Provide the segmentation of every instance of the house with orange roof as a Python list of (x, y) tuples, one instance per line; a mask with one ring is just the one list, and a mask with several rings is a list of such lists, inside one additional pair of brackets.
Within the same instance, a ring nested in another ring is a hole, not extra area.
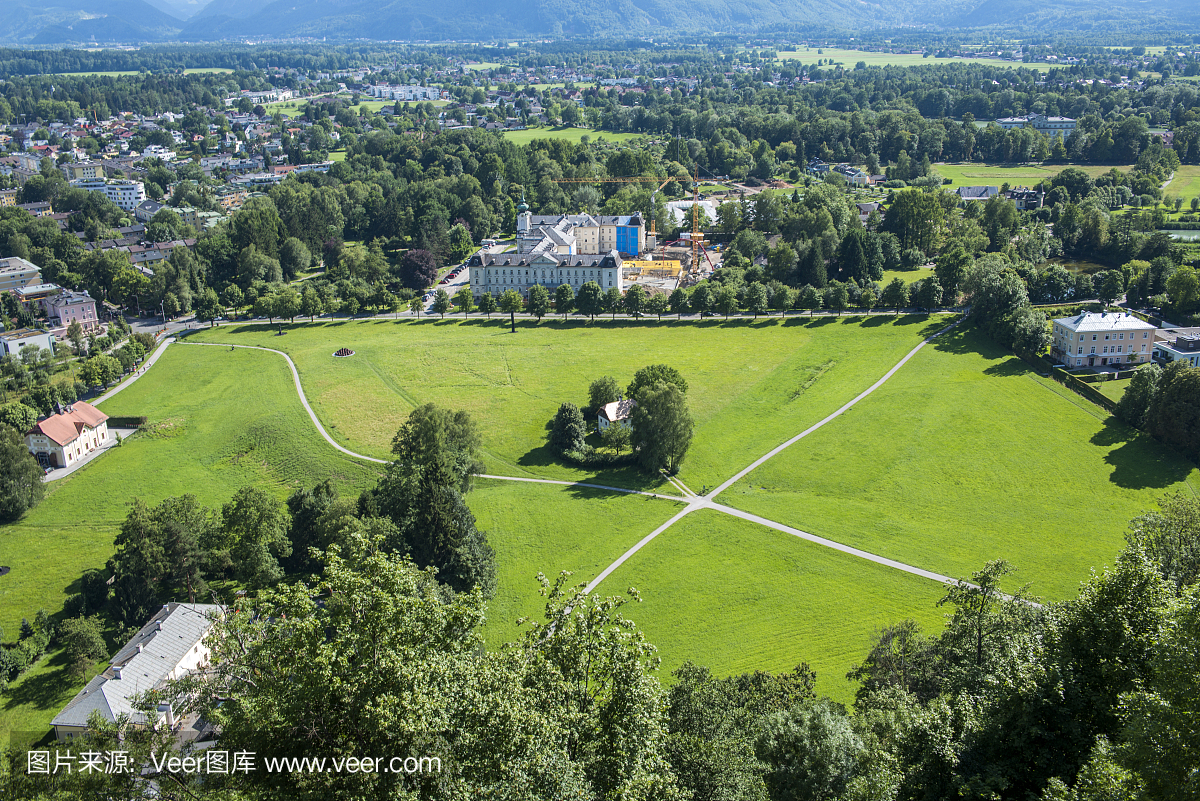
[(68, 406), (64, 411), (41, 420), (25, 435), (25, 442), (29, 450), (43, 467), (68, 467), (88, 454), (102, 447), (108, 441), (107, 415), (88, 403), (80, 401)]

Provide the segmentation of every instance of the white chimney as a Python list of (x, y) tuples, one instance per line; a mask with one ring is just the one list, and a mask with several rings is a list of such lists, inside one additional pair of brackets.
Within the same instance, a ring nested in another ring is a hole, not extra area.
[(122, 672), (122, 666), (114, 665), (112, 669), (114, 680), (120, 680)]
[(136, 647), (137, 653), (142, 653), (144, 648), (143, 644), (139, 643), (138, 643)]
[(170, 703), (160, 703), (157, 707), (157, 711), (163, 715), (163, 718), (168, 728), (174, 728), (175, 722), (173, 711)]

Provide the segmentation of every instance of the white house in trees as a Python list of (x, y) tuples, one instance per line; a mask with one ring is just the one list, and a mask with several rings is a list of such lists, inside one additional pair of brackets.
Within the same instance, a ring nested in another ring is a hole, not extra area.
[(616, 424), (628, 427), (632, 424), (630, 419), (633, 409), (638, 405), (634, 399), (619, 399), (601, 407), (598, 413), (598, 429), (601, 433), (610, 426)]

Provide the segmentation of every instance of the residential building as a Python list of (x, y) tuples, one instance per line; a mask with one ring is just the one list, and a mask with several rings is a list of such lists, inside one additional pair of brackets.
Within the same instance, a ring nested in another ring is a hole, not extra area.
[(17, 206), (25, 210), (35, 217), (44, 217), (53, 213), (51, 203), (47, 201), (17, 204)]
[(148, 199), (139, 204), (134, 210), (134, 215), (135, 219), (142, 223), (149, 223), (155, 214), (166, 205), (152, 199)]
[(1051, 357), (1069, 367), (1090, 367), (1144, 363), (1150, 360), (1153, 351), (1156, 327), (1126, 312), (1106, 313), (1087, 312), (1071, 317), (1054, 319), (1052, 329)]
[(0, 191), (0, 207), (10, 207), (16, 205), (16, 198), (19, 191), (15, 189), (5, 189)]
[(1200, 366), (1200, 329), (1193, 328), (1183, 329), (1165, 329), (1158, 331), (1153, 349), (1153, 358), (1164, 365), (1174, 361), (1184, 361), (1194, 368)]
[(61, 292), (62, 288), (56, 284), (50, 283), (41, 283), (26, 287), (19, 287), (12, 290), (13, 294), (20, 303), (28, 304), (42, 301)]
[(52, 326), (64, 328), (78, 320), (86, 333), (100, 326), (96, 313), (95, 302), (86, 291), (64, 291), (41, 301)]
[(601, 407), (597, 415), (598, 431), (602, 432), (612, 425), (621, 425), (627, 427), (631, 425), (631, 417), (633, 409), (638, 405), (634, 399), (619, 399), (617, 401), (611, 402)]
[(68, 181), (84, 179), (103, 179), (105, 175), (104, 165), (100, 162), (86, 161), (80, 162), (71, 162), (61, 165), (60, 169), (64, 174)]
[(34, 346), (54, 352), (56, 338), (51, 332), (24, 328), (10, 332), (0, 333), (0, 354), (7, 355), (19, 355), (23, 348)]
[(995, 186), (970, 186), (957, 188), (956, 193), (961, 200), (966, 201), (986, 201), (999, 194), (999, 188)]
[[(224, 609), (218, 605), (171, 602), (164, 605), (145, 626), (110, 659), (108, 667), (88, 683), (60, 712), (51, 722), (58, 740), (70, 739), (87, 731), (87, 720), (96, 711), (105, 721), (113, 722), (124, 715), (135, 728), (144, 728), (151, 724), (145, 713), (133, 707), (136, 697), (150, 690), (163, 687), (167, 683), (210, 665), (210, 651), (204, 641), (216, 621), (224, 616)], [(179, 719), (168, 701), (157, 708), (159, 724), (186, 737), (187, 721)]]
[(13, 256), (15, 257), (0, 258), (0, 292), (36, 286), (42, 283), (40, 268), (25, 259)]
[(1040, 209), (1044, 204), (1044, 193), (1040, 191), (1023, 187), (1019, 187), (1011, 190), (1007, 193), (1007, 198), (1013, 201), (1017, 210), (1022, 211)]
[(38, 422), (25, 436), (25, 443), (29, 450), (43, 467), (59, 468), (68, 467), (92, 452), (104, 446), (108, 440), (107, 415), (85, 402), (79, 401), (61, 411)]
[(539, 283), (552, 293), (561, 284), (569, 284), (576, 293), (587, 282), (594, 281), (606, 291), (614, 287), (623, 292), (622, 259), (615, 250), (606, 254), (568, 255), (543, 250), (530, 254), (503, 253), (494, 255), (481, 250), (472, 256), (468, 264), (472, 295), (477, 298), (485, 294), (498, 295), (511, 288), (526, 297), (531, 286)]
[(437, 86), (423, 86), (407, 85), (393, 86), (384, 84), (371, 86), (371, 96), (375, 98), (412, 102), (427, 101), (435, 101), (443, 99), (443, 94), (448, 99), (448, 94), (442, 92)]
[(143, 202), (147, 199), (143, 182), (121, 179), (107, 180), (102, 177), (92, 179), (78, 179), (70, 181), (71, 186), (92, 191), (103, 192), (107, 198), (123, 210), (133, 211)]
[(996, 123), (1005, 129), (1029, 127), (1053, 137), (1061, 137), (1065, 139), (1076, 127), (1076, 120), (1067, 117), (1055, 116), (1048, 117), (1041, 114), (1031, 114), (997, 119)]

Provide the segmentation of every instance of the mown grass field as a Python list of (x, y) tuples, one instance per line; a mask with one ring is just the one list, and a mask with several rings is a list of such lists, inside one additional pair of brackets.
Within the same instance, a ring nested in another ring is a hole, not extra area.
[(537, 139), (564, 139), (576, 142), (581, 141), (582, 137), (587, 136), (592, 141), (603, 139), (610, 142), (622, 142), (634, 140), (640, 135), (629, 133), (618, 133), (584, 128), (564, 127), (552, 127), (550, 128), (528, 128), (521, 130), (503, 131), (503, 136), (518, 145), (526, 145)]
[(997, 67), (1018, 68), (1026, 68), (1045, 71), (1049, 68), (1046, 64), (1026, 64), (992, 57), (984, 58), (937, 58), (933, 56), (925, 57), (921, 54), (898, 54), (823, 47), (825, 48), (805, 48), (793, 51), (777, 51), (777, 60), (797, 60), (807, 64), (815, 63), (820, 59), (830, 60), (848, 69), (853, 69), (860, 60), (869, 67), (886, 66), (910, 67), (914, 66), (944, 64), (955, 62), (965, 62)]
[[(689, 404), (696, 423), (695, 436), (680, 477), (692, 487), (711, 486), (833, 410), (876, 380), (925, 336), (945, 325), (946, 319), (917, 316), (857, 318), (847, 317), (777, 317), (732, 321), (594, 322), (546, 318), (540, 325), (520, 320), (515, 336), (500, 319), (387, 320), (298, 324), (280, 338), (269, 325), (230, 325), (198, 332), (193, 340), (267, 346), (285, 351), (295, 360), (311, 404), (339, 442), (360, 453), (386, 458), (393, 433), (414, 406), (429, 402), (470, 411), (483, 431), (483, 457), (490, 473), (571, 480), (602, 479), (600, 483), (644, 489), (660, 483), (631, 468), (594, 471), (565, 465), (544, 445), (549, 422), (563, 401), (585, 406), (590, 382), (611, 374), (623, 389), (640, 367), (661, 362), (675, 366), (689, 382)], [(332, 351), (343, 346), (356, 350), (354, 358), (333, 359)]]
[[(1107, 172), (1112, 169), (1112, 165), (1099, 166), (1095, 165), (1030, 164), (1012, 165), (967, 163), (968, 164), (939, 164), (934, 165), (934, 170), (941, 176), (952, 180), (951, 187), (987, 185), (999, 186), (1007, 182), (1013, 187), (1020, 186), (1031, 186), (1045, 179), (1053, 177), (1067, 167), (1082, 169), (1094, 178)], [(1118, 169), (1127, 172), (1134, 165), (1119, 165)]]
[(1073, 595), (1091, 569), (1110, 562), (1122, 545), (1128, 520), (1153, 506), (1155, 499), (1168, 492), (1197, 493), (1200, 477), (1194, 465), (1105, 414), (1102, 410), (1032, 370), (976, 332), (957, 330), (923, 350), (876, 393), (837, 420), (778, 455), (719, 497), (723, 502), (821, 536), (954, 577), (965, 577), (991, 559), (1006, 558), (1017, 568), (1008, 587), (1030, 582), (1034, 593), (1054, 600)]
[(498, 586), (496, 596), (489, 602), (485, 635), (490, 649), (520, 639), (527, 628), (515, 625), (519, 617), (543, 618), (545, 603), (535, 577), (542, 572), (552, 584), (562, 570), (573, 572), (569, 586), (588, 582), (633, 545), (679, 511), (681, 505), (666, 500), (585, 488), (479, 479), (466, 500), (496, 553)]
[(846, 672), (864, 657), (876, 630), (911, 616), (931, 632), (940, 629), (943, 612), (934, 606), (945, 590), (937, 583), (866, 561), (710, 509), (689, 514), (657, 537), (606, 579), (595, 591), (612, 596), (634, 586), (641, 594), (642, 603), (625, 605), (623, 614), (639, 624), (649, 641), (659, 647), (664, 680), (687, 659), (709, 667), (719, 676), (764, 669), (773, 672), (787, 671), (806, 661), (818, 674), (818, 692), (844, 702), (851, 702), (855, 685), (845, 679)]

